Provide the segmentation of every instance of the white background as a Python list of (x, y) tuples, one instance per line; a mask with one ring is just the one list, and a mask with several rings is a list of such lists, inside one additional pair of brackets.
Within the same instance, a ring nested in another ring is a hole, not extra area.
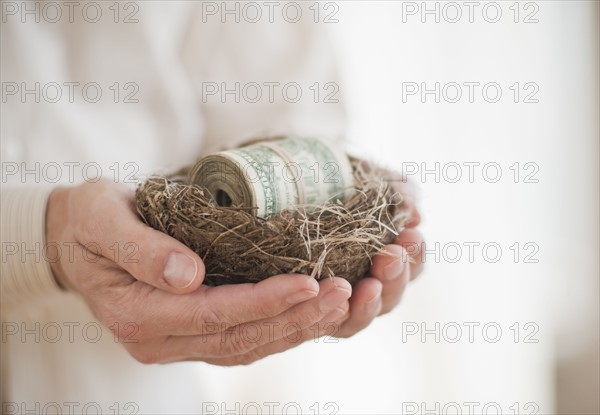
[[(100, 343), (17, 342), (9, 357), (15, 400), (80, 402), (104, 399), (105, 413), (113, 402), (139, 401), (140, 413), (191, 412), (191, 404), (216, 403), (220, 413), (253, 413), (248, 406), (255, 402), (264, 414), (276, 402), (278, 409), (295, 404), (306, 413), (416, 413), (457, 413), (499, 407), (502, 413), (599, 414), (599, 373), (598, 238), (599, 64), (598, 1), (523, 1), (516, 5), (512, 2), (477, 2), (471, 23), (464, 1), (456, 2), (464, 14), (453, 24), (455, 9), (446, 2), (338, 1), (336, 23), (324, 24), (333, 37), (341, 77), (339, 95), (348, 112), (348, 138), (359, 153), (398, 170), (405, 166), (433, 169), (439, 163), (441, 176), (412, 174), (417, 185), (428, 249), (424, 273), (408, 287), (400, 306), (351, 339), (326, 343), (322, 339), (244, 367), (224, 368), (201, 363), (144, 366), (136, 363), (108, 332)], [(189, 163), (200, 149), (202, 117), (211, 118), (204, 135), (225, 138), (245, 124), (277, 123), (277, 105), (242, 103), (240, 107), (213, 101), (200, 112), (193, 87), (183, 68), (203, 80), (260, 81), (271, 61), (286, 67), (285, 56), (306, 56), (307, 69), (328, 69), (320, 53), (304, 55), (285, 41), (296, 37), (275, 37), (272, 51), (255, 40), (290, 26), (282, 20), (254, 28), (249, 24), (220, 31), (218, 15), (207, 24), (195, 21), (185, 66), (171, 47), (182, 37), (192, 3), (140, 2), (140, 25), (112, 24), (111, 2), (105, 2), (105, 18), (97, 25), (78, 18), (75, 23), (37, 23), (30, 17), (25, 26), (17, 14), (2, 26), (3, 81), (99, 81), (106, 89), (103, 103), (18, 103), (18, 96), (2, 109), (2, 160), (13, 161), (121, 163), (134, 160), (150, 172), (163, 163)], [(419, 94), (403, 98), (403, 85), (424, 83), (431, 89), (436, 84), (479, 82), (472, 104), (465, 86), (461, 101), (454, 103), (428, 95), (423, 103)], [(74, 296), (47, 313), (31, 314), (36, 321), (89, 321), (93, 318), (84, 303)], [(109, 87), (116, 80), (140, 83), (140, 104), (133, 106), (112, 103)], [(314, 109), (307, 89), (309, 109), (292, 125), (331, 120), (324, 104)], [(497, 103), (488, 103), (480, 85), (498, 83), (503, 93)], [(480, 248), (489, 242), (503, 249), (497, 263), (487, 261)], [(487, 162), (501, 167), (502, 176), (495, 184), (481, 172)], [(495, 343), (480, 331), (486, 323), (503, 331)], [(524, 103), (526, 83), (537, 84), (536, 103)], [(437, 6), (442, 16), (403, 13), (415, 7), (432, 9)], [(407, 336), (406, 328), (437, 329), (438, 333)], [(493, 8), (483, 15), (484, 5), (497, 4), (503, 13), (495, 24)], [(471, 184), (465, 163), (479, 163)], [(535, 166), (534, 183), (525, 183), (528, 166)], [(466, 243), (479, 244), (470, 263)], [(477, 324), (471, 344), (465, 323)], [(518, 82), (521, 94), (516, 104), (511, 86)], [(453, 264), (454, 246), (462, 247), (462, 257)], [(456, 166), (463, 166), (461, 179), (452, 184)], [(214, 57), (217, 63), (211, 72), (202, 70)], [(462, 328), (462, 337), (451, 343), (457, 326)], [(515, 242), (520, 245), (518, 262), (514, 257)], [(519, 162), (519, 179), (515, 181), (514, 165)], [(529, 252), (537, 263), (524, 263)], [(526, 16), (538, 22), (524, 23)], [(520, 12), (515, 23), (515, 6)]]
[[(340, 413), (409, 413), (411, 402), (427, 406), (418, 408), (443, 413), (444, 405), (456, 402), (465, 414), (469, 411), (465, 402), (474, 402), (479, 413), (486, 403), (497, 403), (504, 413), (598, 412), (598, 6), (592, 2), (535, 2), (537, 24), (521, 21), (535, 9), (520, 3), (519, 23), (514, 22), (513, 2), (499, 2), (503, 15), (497, 23), (488, 23), (476, 7), (471, 24), (464, 6), (462, 19), (455, 24), (429, 14), (423, 24), (420, 14), (403, 16), (403, 2), (339, 2), (338, 23), (330, 25), (342, 63), (342, 92), (349, 107), (349, 138), (365, 153), (398, 169), (412, 162), (432, 169), (435, 164), (478, 162), (473, 183), (469, 182), (467, 167), (463, 165), (462, 179), (455, 183), (433, 174), (412, 176), (419, 185), (424, 231), (429, 247), (461, 244), (463, 258), (451, 264), (456, 251), (449, 249), (437, 262), (433, 252), (426, 257), (426, 272), (408, 288), (401, 306), (355, 337), (335, 344), (313, 343), (246, 367), (227, 370), (202, 366), (202, 374), (210, 379), (206, 397), (234, 408), (237, 404), (276, 402), (297, 402), (305, 411), (316, 402), (320, 413), (330, 413), (325, 403), (334, 402)], [(503, 94), (498, 103), (488, 103), (476, 88), (473, 103), (469, 103), (466, 86), (458, 104), (428, 96), (424, 104), (418, 94), (401, 99), (404, 82), (433, 83), (497, 82)], [(453, 324), (463, 326), (462, 338), (455, 344), (428, 334), (423, 342), (419, 333), (403, 340), (403, 328), (424, 323), (430, 329), (448, 327), (447, 337), (454, 337)], [(538, 84), (537, 103), (514, 102), (513, 92), (508, 88), (516, 82)], [(502, 247), (502, 257), (495, 263), (486, 261), (480, 248), (489, 241)], [(493, 323), (503, 330), (499, 342), (486, 341), (480, 330), (485, 323)], [(482, 174), (482, 166), (492, 161), (502, 168), (502, 178), (495, 184)], [(524, 183), (524, 163), (535, 163), (537, 183)], [(533, 242), (540, 250), (531, 257), (538, 263), (524, 263), (526, 242)], [(480, 242), (471, 264), (465, 242)], [(480, 323), (470, 344), (466, 322)], [(538, 343), (525, 343), (523, 337), (535, 328), (540, 328), (531, 338)], [(517, 322), (522, 337), (515, 343), (512, 325)], [(515, 262), (512, 244), (520, 243), (520, 259)], [(521, 175), (515, 184), (513, 165), (520, 162)], [(446, 177), (453, 179), (456, 169), (448, 169)]]

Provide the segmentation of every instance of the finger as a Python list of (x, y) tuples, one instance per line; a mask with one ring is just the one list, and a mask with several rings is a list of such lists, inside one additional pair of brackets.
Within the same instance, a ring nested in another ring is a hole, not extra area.
[[(80, 293), (87, 301), (89, 306), (95, 306), (97, 301), (99, 308), (116, 310), (118, 305), (127, 305), (131, 303), (127, 294), (129, 288), (137, 283), (142, 284), (133, 277), (110, 260), (86, 249), (83, 245), (73, 242), (69, 249), (62, 251), (61, 266), (64, 273), (71, 276), (74, 285), (71, 289)], [(143, 284), (149, 292), (156, 289), (146, 284)], [(139, 297), (143, 299), (147, 294), (142, 293)]]
[(92, 185), (90, 192), (102, 192), (103, 198), (95, 197), (95, 202), (84, 218), (79, 218), (80, 227), (75, 232), (79, 243), (116, 263), (138, 280), (171, 293), (187, 293), (196, 290), (202, 283), (205, 273), (204, 264), (197, 254), (180, 242), (162, 232), (151, 228), (139, 220), (132, 207), (133, 195), (130, 191), (122, 189), (117, 190), (105, 183), (99, 183), (97, 187)]
[(374, 278), (365, 278), (358, 283), (353, 289), (353, 294), (350, 300), (350, 308), (349, 317), (340, 328), (340, 330), (335, 335), (339, 337), (350, 337), (368, 326), (380, 312), (382, 308), (382, 296), (383, 284), (378, 280)]
[(372, 276), (378, 279), (386, 286), (395, 283), (409, 265), (409, 256), (406, 250), (399, 245), (395, 244), (385, 245), (384, 251), (386, 252), (377, 255), (373, 258), (373, 262), (370, 270), (371, 276)]
[(245, 354), (263, 345), (280, 339), (289, 337), (291, 333), (307, 328), (319, 321), (332, 311), (348, 300), (351, 294), (351, 286), (346, 280), (339, 278), (331, 278), (320, 282), (321, 287), (317, 298), (298, 304), (285, 312), (273, 318), (244, 323), (220, 333), (200, 336), (173, 336), (169, 338), (163, 348), (157, 352), (155, 349), (149, 352), (161, 354), (155, 357), (161, 361), (183, 360), (189, 358), (196, 358), (201, 359), (226, 357)]
[(411, 274), (410, 277), (411, 280), (415, 279), (422, 271), (424, 267), (424, 259), (423, 255), (425, 248), (424, 236), (416, 229), (406, 229), (397, 236), (394, 243), (404, 248), (408, 254), (413, 259), (410, 263)]
[(349, 304), (347, 300), (346, 302), (325, 316), (322, 320), (307, 328), (283, 338), (258, 347), (245, 354), (223, 358), (212, 358), (204, 360), (208, 363), (223, 366), (247, 365), (271, 355), (280, 353), (294, 348), (308, 341), (312, 341), (319, 342), (320, 337), (329, 336), (322, 342), (330, 344), (334, 344), (339, 341), (333, 336), (336, 336), (341, 326), (348, 317)]
[(318, 295), (320, 287), (315, 279), (306, 275), (287, 274), (270, 277), (258, 283), (235, 284), (212, 287), (203, 286), (195, 292), (175, 297), (171, 294), (158, 290), (152, 290), (142, 301), (139, 290), (130, 289), (132, 299), (123, 301), (136, 306), (133, 314), (139, 323), (139, 338), (149, 338), (170, 335), (181, 336), (204, 335), (219, 333), (240, 324), (275, 317), (300, 303), (314, 298)]
[(379, 279), (383, 283), (382, 296), (382, 308), (379, 315), (389, 312), (400, 300), (402, 294), (410, 278), (410, 270), (409, 257), (405, 249), (398, 245), (393, 244), (385, 246), (385, 251), (389, 254), (382, 254), (374, 256), (371, 272), (372, 277)]
[(403, 197), (405, 205), (409, 218), (404, 225), (408, 228), (417, 227), (421, 221), (421, 216), (417, 206), (418, 199), (417, 194), (417, 189), (413, 181), (409, 181), (405, 176), (400, 178), (391, 179), (392, 188), (397, 192), (401, 193)]

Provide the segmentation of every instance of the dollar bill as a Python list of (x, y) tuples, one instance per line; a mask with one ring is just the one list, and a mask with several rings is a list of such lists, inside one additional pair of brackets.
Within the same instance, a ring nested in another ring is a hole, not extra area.
[(246, 207), (258, 216), (266, 218), (272, 217), (284, 209), (304, 206), (309, 209), (320, 205), (327, 201), (344, 200), (353, 190), (352, 168), (346, 154), (330, 143), (316, 138), (297, 138), (293, 137), (253, 144), (248, 146), (216, 153), (203, 158), (191, 170), (189, 179), (191, 183), (208, 190), (219, 205), (226, 206)]

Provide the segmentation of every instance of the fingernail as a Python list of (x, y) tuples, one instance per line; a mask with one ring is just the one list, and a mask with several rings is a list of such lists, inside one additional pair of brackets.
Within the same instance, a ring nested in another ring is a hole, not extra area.
[(338, 306), (344, 301), (350, 297), (351, 292), (344, 288), (338, 286), (329, 292), (320, 300), (319, 305), (320, 312), (323, 314), (327, 314)]
[(389, 281), (397, 279), (402, 273), (404, 269), (405, 264), (402, 258), (398, 258), (383, 268), (383, 275), (385, 279)]
[(180, 289), (186, 288), (192, 284), (196, 278), (198, 270), (198, 265), (192, 258), (184, 254), (177, 252), (172, 252), (169, 256), (163, 272), (164, 279), (173, 287)]

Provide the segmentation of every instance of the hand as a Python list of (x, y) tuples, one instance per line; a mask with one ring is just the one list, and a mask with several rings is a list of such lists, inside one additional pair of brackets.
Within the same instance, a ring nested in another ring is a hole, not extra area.
[[(393, 244), (387, 245), (385, 249), (393, 255), (378, 255), (374, 258), (369, 277), (365, 278), (353, 287), (353, 292), (349, 302), (350, 307), (345, 314), (337, 318), (335, 323), (320, 323), (317, 328), (313, 327), (304, 330), (298, 334), (299, 341), (308, 341), (324, 335), (339, 337), (350, 337), (366, 327), (378, 316), (389, 312), (398, 304), (409, 281), (415, 278), (422, 272), (423, 266), (422, 258), (423, 238), (420, 232), (416, 228), (420, 222), (420, 215), (416, 207), (415, 198), (415, 189), (411, 183), (397, 182), (392, 182), (395, 190), (404, 196), (409, 214), (409, 219), (405, 225), (407, 227), (396, 238)], [(276, 342), (266, 348), (290, 348), (291, 344), (280, 343)]]
[(147, 226), (136, 216), (132, 191), (110, 182), (102, 181), (68, 188), (58, 188), (50, 195), (46, 215), (46, 236), (48, 247), (59, 247), (61, 255), (49, 265), (60, 285), (81, 295), (100, 322), (111, 329), (134, 358), (145, 363), (197, 360), (223, 365), (247, 363), (300, 344), (299, 335), (310, 328), (317, 331), (333, 323), (339, 324), (347, 318), (351, 288), (347, 281), (339, 278), (325, 280), (319, 283), (306, 275), (286, 275), (274, 276), (256, 284), (242, 284), (211, 287), (201, 285), (205, 274), (204, 264), (197, 255), (183, 244), (163, 233)]
[(399, 303), (407, 284), (421, 273), (424, 265), (422, 259), (423, 236), (416, 228), (420, 222), (420, 215), (416, 205), (415, 187), (409, 182), (396, 181), (392, 182), (395, 190), (403, 195), (409, 215), (405, 228), (396, 238), (394, 243), (386, 246), (385, 250), (393, 255), (378, 255), (374, 257), (369, 277), (362, 280), (354, 287), (350, 303), (349, 317), (340, 327), (335, 335), (339, 337), (349, 337), (368, 326), (375, 317), (389, 312)]

